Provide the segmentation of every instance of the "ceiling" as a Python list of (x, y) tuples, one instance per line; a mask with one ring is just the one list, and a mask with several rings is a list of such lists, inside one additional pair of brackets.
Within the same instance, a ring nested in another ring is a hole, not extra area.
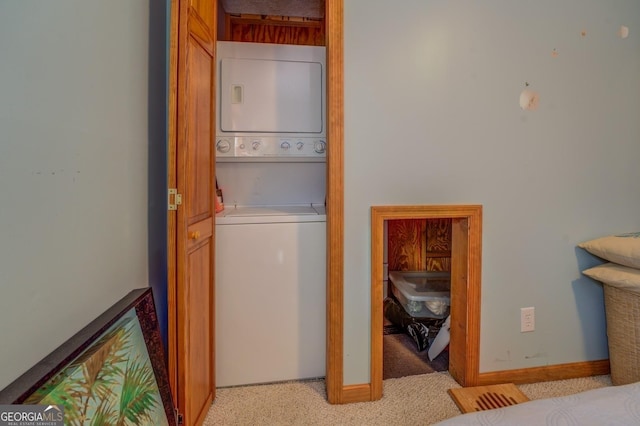
[(325, 0), (220, 0), (225, 12), (235, 14), (244, 14), (267, 15), (286, 16), (312, 18), (324, 18)]

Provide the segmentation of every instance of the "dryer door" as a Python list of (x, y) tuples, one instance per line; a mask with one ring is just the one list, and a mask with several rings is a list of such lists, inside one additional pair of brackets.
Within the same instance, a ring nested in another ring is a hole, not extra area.
[(304, 62), (279, 60), (223, 58), (221, 62), (220, 89), (220, 129), (225, 132), (299, 133), (322, 133), (322, 65), (317, 62)]

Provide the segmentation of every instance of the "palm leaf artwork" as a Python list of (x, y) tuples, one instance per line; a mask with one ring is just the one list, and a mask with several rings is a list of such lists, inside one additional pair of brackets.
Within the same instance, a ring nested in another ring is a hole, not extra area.
[(84, 425), (87, 418), (87, 412), (91, 403), (96, 400), (96, 396), (100, 399), (108, 398), (112, 391), (110, 387), (117, 383), (117, 376), (120, 375), (118, 364), (126, 360), (122, 352), (128, 349), (127, 342), (131, 336), (130, 318), (126, 318), (119, 323), (117, 328), (113, 328), (105, 333), (96, 343), (84, 352), (67, 367), (28, 398), (24, 403), (33, 404), (42, 404), (63, 405), (65, 412), (65, 423), (71, 425)]
[(146, 424), (141, 421), (151, 422), (151, 411), (159, 404), (156, 398), (157, 388), (153, 371), (149, 366), (135, 360), (132, 364), (128, 365), (124, 375), (124, 380), (121, 393), (120, 402), (120, 413), (117, 424), (118, 426), (125, 425), (127, 420), (134, 424)]
[(91, 426), (115, 425), (117, 421), (117, 411), (115, 408), (115, 402), (112, 400), (102, 400), (100, 404), (96, 410), (91, 420)]
[(126, 361), (126, 352), (131, 348), (129, 343), (133, 328), (124, 326), (114, 330), (107, 336), (107, 339), (101, 339), (102, 344), (96, 345), (97, 349), (93, 352), (92, 356), (88, 357), (82, 365), (83, 381), (81, 382), (83, 387), (82, 412), (81, 419), (85, 422), (88, 418), (90, 408), (103, 401), (107, 401), (116, 396), (113, 389), (117, 389), (118, 380), (122, 373), (119, 364)]
[(66, 423), (72, 425), (81, 424), (81, 417), (80, 408), (76, 401), (79, 401), (81, 397), (81, 387), (76, 380), (72, 379), (67, 374), (58, 374), (23, 402), (26, 404), (36, 404), (59, 405), (64, 406), (64, 418)]
[(64, 370), (33, 394), (25, 403), (60, 404), (64, 406), (65, 425), (119, 425), (166, 424), (166, 418), (156, 411), (163, 408), (153, 369), (135, 310), (129, 313), (107, 331), (98, 341), (75, 360)]

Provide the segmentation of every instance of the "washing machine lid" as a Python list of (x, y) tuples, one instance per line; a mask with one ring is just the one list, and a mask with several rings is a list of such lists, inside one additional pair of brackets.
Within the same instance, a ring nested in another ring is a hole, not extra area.
[(222, 212), (221, 216), (228, 217), (266, 216), (313, 215), (319, 215), (318, 211), (311, 206), (307, 205), (303, 206), (293, 205), (287, 205), (283, 206), (247, 206), (227, 208)]

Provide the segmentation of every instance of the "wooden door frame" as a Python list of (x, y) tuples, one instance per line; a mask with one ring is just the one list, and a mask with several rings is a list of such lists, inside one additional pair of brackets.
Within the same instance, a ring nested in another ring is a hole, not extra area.
[(479, 378), (479, 338), (480, 328), (481, 280), (482, 205), (470, 205), (406, 206), (372, 206), (371, 211), (371, 394), (373, 400), (382, 397), (383, 345), (383, 300), (384, 222), (388, 220), (407, 219), (452, 219), (451, 288), (451, 331), (449, 358), (449, 372), (457, 382), (464, 386), (476, 386)]
[(325, 20), (327, 76), (327, 160), (327, 196), (326, 209), (327, 231), (327, 296), (326, 335), (326, 387), (328, 401), (333, 404), (370, 400), (366, 395), (354, 395), (343, 387), (343, 353), (344, 283), (344, 162), (343, 151), (344, 129), (343, 30), (343, 0), (325, 0)]

